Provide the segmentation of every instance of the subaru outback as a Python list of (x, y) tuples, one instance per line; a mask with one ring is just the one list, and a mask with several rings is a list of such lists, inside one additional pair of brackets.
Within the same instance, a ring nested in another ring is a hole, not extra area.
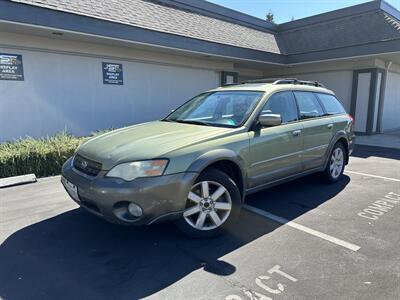
[(174, 221), (183, 232), (194, 237), (210, 237), (223, 232), (237, 220), (246, 195), (313, 173), (320, 172), (327, 182), (334, 183), (340, 179), (354, 146), (353, 118), (347, 113), (333, 92), (317, 82), (301, 81), (294, 79), (282, 79), (274, 81), (265, 80), (222, 87), (202, 93), (180, 106), (163, 119), (115, 130), (93, 138), (81, 145), (73, 156), (63, 165), (61, 181), (71, 198), (86, 210), (113, 223), (128, 225), (146, 225), (168, 220)]

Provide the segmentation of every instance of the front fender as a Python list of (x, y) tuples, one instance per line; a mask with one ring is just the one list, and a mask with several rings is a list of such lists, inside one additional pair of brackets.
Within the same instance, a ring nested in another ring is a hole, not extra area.
[(245, 174), (244, 169), (245, 171), (245, 164), (244, 160), (233, 151), (226, 149), (214, 149), (200, 155), (189, 167), (187, 171), (190, 172), (201, 172), (205, 169), (210, 165), (218, 161), (228, 160), (238, 165), (243, 175)]
[(247, 176), (245, 169), (245, 162), (243, 158), (233, 151), (228, 149), (214, 149), (202, 154), (191, 164), (187, 170), (189, 172), (195, 172), (200, 173), (208, 167), (214, 163), (221, 161), (229, 161), (235, 164), (240, 170), (242, 182), (242, 186), (245, 187), (245, 183)]

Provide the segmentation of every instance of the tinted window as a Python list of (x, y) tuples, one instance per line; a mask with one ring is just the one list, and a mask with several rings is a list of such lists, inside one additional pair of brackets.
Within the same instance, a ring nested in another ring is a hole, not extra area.
[(317, 95), (321, 102), (327, 114), (339, 114), (344, 113), (346, 112), (342, 105), (341, 104), (333, 95), (325, 94), (317, 94)]
[(294, 92), (296, 98), (300, 113), (301, 119), (305, 119), (317, 117), (325, 115), (324, 114), (324, 112), (316, 97), (313, 93), (309, 92)]
[(292, 92), (281, 92), (275, 94), (271, 96), (265, 105), (262, 111), (262, 114), (280, 114), (282, 118), (282, 122), (285, 123), (293, 121), (298, 120), (298, 116), (297, 109), (294, 97)]

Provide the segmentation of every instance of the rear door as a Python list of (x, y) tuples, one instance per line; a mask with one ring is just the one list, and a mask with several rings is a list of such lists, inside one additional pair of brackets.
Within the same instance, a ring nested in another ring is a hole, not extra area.
[(302, 167), (301, 154), (303, 147), (302, 124), (298, 121), (299, 117), (294, 96), (290, 90), (283, 92), (279, 92), (271, 96), (266, 103), (261, 113), (280, 114), (282, 118), (283, 123), (278, 126), (261, 128), (250, 133), (250, 165), (248, 173), (248, 180), (250, 188), (281, 179), (300, 172)]
[(334, 126), (332, 118), (328, 115), (326, 115), (316, 95), (312, 92), (296, 91), (294, 93), (299, 111), (301, 122), (303, 125), (303, 136), (304, 148), (302, 158), (303, 165), (305, 170), (321, 167), (325, 161), (326, 153), (333, 135)]

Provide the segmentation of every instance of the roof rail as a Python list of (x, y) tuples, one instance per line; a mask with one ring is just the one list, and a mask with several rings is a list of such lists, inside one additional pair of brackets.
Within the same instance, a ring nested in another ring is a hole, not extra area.
[(273, 78), (265, 78), (263, 79), (259, 79), (247, 81), (244, 83), (271, 83), (276, 85), (281, 84), (291, 84), (306, 85), (318, 87), (325, 87), (323, 84), (316, 81), (309, 81), (299, 80), (296, 78), (285, 78), (281, 79)]
[(242, 83), (226, 83), (220, 86), (223, 87), (234, 86), (244, 84)]
[(277, 81), (277, 80), (281, 80), (278, 78), (262, 78), (260, 79), (249, 80), (244, 82), (243, 83), (243, 84), (248, 83), (273, 83)]

